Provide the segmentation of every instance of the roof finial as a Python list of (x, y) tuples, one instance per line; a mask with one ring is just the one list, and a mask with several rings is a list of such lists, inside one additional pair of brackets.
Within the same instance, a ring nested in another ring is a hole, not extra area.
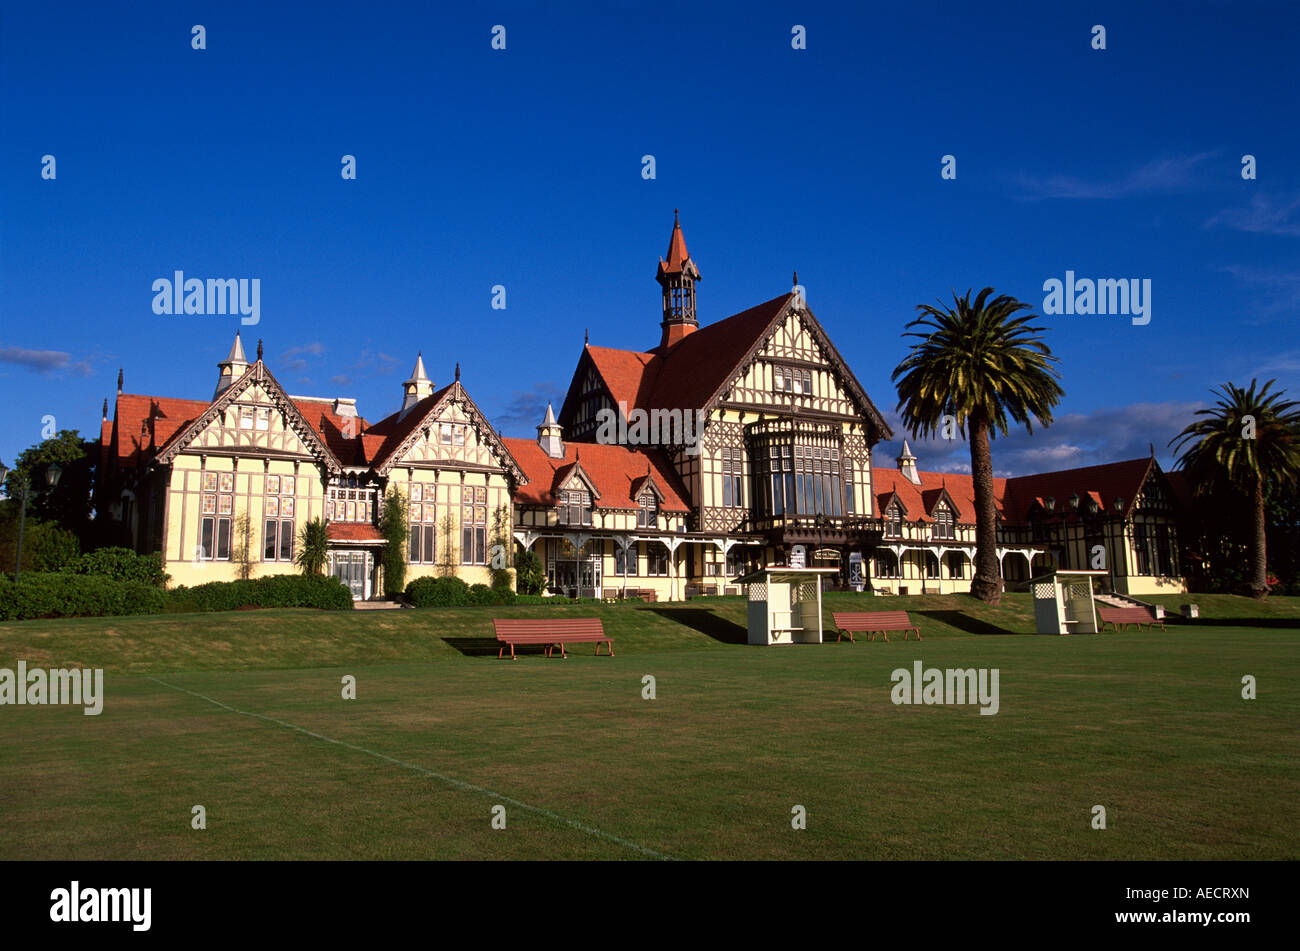
[(458, 360), (455, 365), (455, 369), (454, 373), (456, 381), (459, 381), (461, 376), (460, 365)]
[(678, 223), (678, 219), (679, 211), (677, 208), (674, 208), (675, 225), (676, 224)]
[(796, 288), (800, 282), (798, 280), (797, 269), (793, 273), (793, 284)]
[(123, 391), (123, 384), (124, 378), (123, 373), (123, 369), (119, 367), (119, 372), (117, 382), (117, 395), (120, 396)]
[(584, 346), (589, 345), (589, 328), (584, 328)]
[(259, 337), (257, 347), (257, 360), (260, 362), (263, 358), (263, 343), (261, 338)]
[(106, 397), (103, 401), (102, 414), (102, 418), (106, 420), (107, 419), (108, 405), (108, 401)]

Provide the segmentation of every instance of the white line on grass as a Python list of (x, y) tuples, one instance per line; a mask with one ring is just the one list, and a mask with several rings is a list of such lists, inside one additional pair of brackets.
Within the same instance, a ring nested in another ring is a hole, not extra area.
[(262, 714), (240, 710), (212, 698), (180, 686), (167, 683), (154, 677), (147, 677), (158, 684), (187, 694), (237, 714), (262, 720), (296, 731), (313, 738), (359, 752), (410, 770), (423, 774), (460, 789), (481, 794), (512, 806), (547, 818), (594, 837), (608, 841), (659, 860), (672, 860), (668, 856), (636, 843), (610, 834), (546, 809), (525, 803), (506, 795), (445, 775), (424, 767), (406, 762), (360, 746), (319, 734), (288, 722)]

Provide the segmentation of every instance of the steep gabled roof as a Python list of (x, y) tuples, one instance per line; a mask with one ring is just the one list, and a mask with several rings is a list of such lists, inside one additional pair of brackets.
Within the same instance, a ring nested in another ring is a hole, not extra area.
[(256, 384), (264, 387), (274, 405), (284, 413), (289, 426), (300, 438), (319, 462), (331, 471), (338, 472), (343, 465), (329, 446), (324, 436), (305, 418), (297, 406), (260, 359), (215, 399), (208, 404), (197, 417), (186, 424), (164, 443), (158, 442), (161, 447), (156, 457), (162, 464), (169, 464), (201, 431), (221, 414), (230, 403), (236, 402), (247, 389)]
[[(761, 349), (769, 334), (795, 301), (794, 292), (789, 292), (692, 332), (670, 347), (645, 352), (586, 346), (566, 395), (562, 417), (564, 424), (576, 403), (587, 365), (594, 366), (615, 403), (626, 402), (629, 409), (709, 409), (747, 361)], [(883, 418), (809, 309), (800, 309), (800, 317), (842, 377), (846, 389), (861, 406), (883, 439), (893, 435)]]
[(383, 441), (369, 458), (369, 463), (380, 476), (386, 475), (415, 441), (420, 430), (433, 422), (448, 403), (460, 403), (483, 443), (497, 455), (503, 467), (516, 482), (525, 482), (528, 478), (506, 445), (468, 394), (458, 379), (415, 404), (407, 413), (403, 414), (400, 410), (374, 424), (369, 431), (370, 437), (383, 436)]
[(505, 437), (504, 442), (527, 476), (528, 484), (517, 489), (515, 501), (521, 504), (550, 507), (556, 505), (556, 492), (580, 461), (582, 471), (600, 494), (592, 503), (597, 509), (633, 509), (638, 507), (637, 496), (649, 465), (655, 483), (663, 494), (660, 509), (687, 513), (686, 492), (670, 462), (659, 451), (595, 443), (566, 443), (564, 459), (549, 458), (535, 440)]
[[(110, 430), (111, 450), (120, 468), (135, 468), (141, 463), (142, 455), (147, 457), (172, 440), (175, 435), (205, 412), (210, 405), (210, 401), (191, 400), (136, 394), (120, 394), (116, 400), (114, 419)], [(104, 430), (101, 426), (101, 439)]]
[(1109, 514), (1115, 514), (1114, 503), (1116, 499), (1123, 499), (1122, 515), (1129, 516), (1150, 473), (1158, 468), (1153, 457), (1144, 458), (1017, 477), (1009, 479), (1005, 517), (1011, 522), (1025, 522), (1039, 498), (1054, 497), (1055, 513), (1070, 518), (1078, 517), (1067, 501), (1075, 492), (1085, 501), (1093, 491), (1098, 495), (1100, 507)]
[[(880, 507), (873, 515), (883, 516), (884, 502), (895, 493), (906, 510), (906, 517), (911, 521), (934, 522), (933, 505), (941, 498), (946, 498), (954, 508), (955, 521), (968, 524), (975, 522), (975, 506), (973, 482), (969, 474), (953, 473), (917, 472), (922, 484), (916, 486), (895, 468), (872, 468), (873, 489)], [(994, 478), (995, 503), (1001, 512), (1008, 480), (1004, 478)]]

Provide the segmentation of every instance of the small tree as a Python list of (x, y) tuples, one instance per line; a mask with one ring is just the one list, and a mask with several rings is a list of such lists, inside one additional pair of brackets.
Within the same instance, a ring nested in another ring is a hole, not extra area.
[(510, 589), (512, 580), (509, 568), (512, 547), (509, 535), (510, 529), (510, 516), (508, 508), (504, 505), (500, 505), (494, 511), (492, 521), (492, 540), (490, 562), (491, 568), (492, 588)]
[(299, 533), (299, 551), (296, 560), (305, 575), (322, 575), (328, 558), (328, 535), (325, 523), (317, 517), (305, 523)]
[(441, 545), (442, 559), (439, 563), (439, 574), (445, 577), (454, 576), (456, 572), (455, 551), (455, 522), (450, 514), (445, 514), (439, 523), (439, 532), (441, 539)]
[(525, 550), (515, 558), (516, 585), (518, 594), (531, 595), (541, 594), (544, 589), (546, 578), (544, 566), (539, 556), (531, 550)]
[(230, 558), (232, 563), (236, 568), (236, 573), (241, 580), (247, 580), (252, 576), (254, 562), (251, 541), (252, 531), (250, 518), (247, 512), (243, 512), (235, 517), (233, 524), (233, 540)]
[(385, 496), (378, 527), (386, 542), (382, 558), (383, 572), (383, 588), (385, 596), (393, 597), (401, 595), (405, 589), (406, 559), (406, 545), (408, 537), (408, 507), (405, 499), (393, 486)]

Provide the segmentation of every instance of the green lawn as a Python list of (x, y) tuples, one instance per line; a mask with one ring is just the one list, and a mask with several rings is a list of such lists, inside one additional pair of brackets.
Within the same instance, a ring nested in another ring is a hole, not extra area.
[[(870, 858), (1294, 859), (1299, 856), (1300, 599), (1271, 599), (1262, 606), (1231, 596), (1181, 596), (1201, 605), (1202, 621), (1149, 632), (1069, 637), (1008, 636), (1033, 629), (1028, 598), (1013, 595), (993, 610), (960, 596), (870, 599), (871, 609), (904, 608), (920, 621), (927, 640), (755, 649), (741, 644), (745, 604), (736, 598), (675, 605), (485, 608), (390, 612), (265, 611), (0, 624), (0, 666), (104, 666), (107, 700), (99, 718), (61, 707), (0, 707), (0, 859), (517, 858)], [(494, 657), (490, 617), (544, 612), (603, 617), (617, 656), (594, 658), (586, 645), (565, 661), (532, 654), (512, 663)], [(889, 673), (916, 660), (938, 667), (998, 667), (1001, 712), (981, 717), (976, 706), (894, 706)], [(1258, 678), (1259, 700), (1240, 699), (1244, 674)], [(340, 699), (340, 678), (357, 677), (358, 700)], [(1107, 807), (1108, 829), (1089, 828), (1093, 804)], [(190, 830), (190, 809), (204, 804), (209, 828)], [(791, 807), (807, 808), (807, 831), (791, 830)], [(491, 829), (491, 808), (506, 805), (507, 829)], [(657, 699), (641, 699), (645, 674), (656, 677)], [(827, 609), (864, 599), (831, 594)]]

